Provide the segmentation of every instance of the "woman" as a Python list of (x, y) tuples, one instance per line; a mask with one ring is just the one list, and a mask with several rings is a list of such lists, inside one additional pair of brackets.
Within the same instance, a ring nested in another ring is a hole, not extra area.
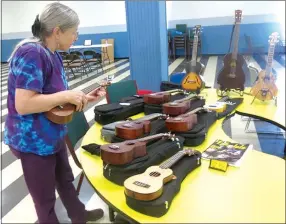
[(10, 64), (8, 83), (8, 97), (7, 101), (8, 115), (6, 120), (4, 140), (14, 154), (21, 162), (26, 183), (35, 205), (39, 223), (58, 223), (54, 208), (56, 198), (55, 193), (56, 188), (69, 216), (73, 223), (84, 223), (97, 220), (103, 216), (102, 209), (87, 211), (78, 198), (73, 183), (74, 177), (68, 159), (64, 137), (66, 133), (66, 126), (52, 123), (45, 116), (43, 112), (48, 111), (57, 106), (67, 103), (75, 104), (77, 112), (83, 110), (87, 103), (95, 100), (102, 94), (102, 90), (97, 92), (96, 96), (85, 95), (82, 91), (67, 90), (67, 83), (61, 58), (57, 50), (67, 51), (76, 39), (79, 19), (75, 11), (60, 3), (56, 2), (47, 5), (36, 19), (32, 27), (33, 38), (24, 40), (17, 45), (9, 60)]

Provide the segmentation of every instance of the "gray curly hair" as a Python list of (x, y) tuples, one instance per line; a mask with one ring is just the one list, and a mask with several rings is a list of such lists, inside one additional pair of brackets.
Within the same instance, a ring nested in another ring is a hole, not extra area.
[(45, 6), (41, 13), (38, 15), (33, 26), (35, 25), (36, 21), (38, 21), (40, 28), (37, 35), (35, 35), (33, 30), (34, 37), (25, 39), (18, 43), (12, 53), (9, 59), (8, 58), (9, 63), (13, 57), (15, 53), (22, 45), (26, 43), (37, 42), (42, 42), (44, 41), (46, 37), (50, 36), (52, 33), (54, 28), (58, 26), (63, 32), (70, 28), (72, 28), (78, 26), (80, 22), (79, 18), (76, 12), (67, 6), (58, 2), (54, 2)]

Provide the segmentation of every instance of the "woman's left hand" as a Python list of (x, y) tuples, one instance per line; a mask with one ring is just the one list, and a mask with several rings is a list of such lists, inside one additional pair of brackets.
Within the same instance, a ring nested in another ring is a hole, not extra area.
[(95, 90), (90, 92), (91, 93), (86, 94), (86, 97), (89, 103), (92, 102), (96, 101), (97, 100), (101, 97), (106, 95), (106, 91), (104, 87), (100, 87), (102, 88), (99, 88)]

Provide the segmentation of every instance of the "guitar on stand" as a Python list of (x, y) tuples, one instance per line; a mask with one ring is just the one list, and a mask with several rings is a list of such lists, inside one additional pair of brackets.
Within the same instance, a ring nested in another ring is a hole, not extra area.
[(263, 101), (273, 100), (274, 99), (275, 100), (275, 104), (277, 104), (277, 99), (278, 89), (275, 83), (275, 78), (272, 73), (272, 65), (275, 47), (276, 43), (278, 43), (278, 39), (279, 37), (277, 32), (273, 33), (269, 36), (269, 47), (267, 61), (266, 69), (259, 72), (258, 76), (258, 80), (256, 81), (254, 85), (251, 89), (250, 92), (254, 97), (252, 102), (250, 103), (252, 104), (256, 98)]
[(224, 58), (224, 66), (220, 72), (219, 71), (217, 82), (219, 84), (219, 88), (217, 90), (217, 95), (220, 96), (226, 95), (230, 90), (239, 91), (241, 96), (243, 95), (245, 79), (245, 74), (242, 68), (242, 67), (244, 63), (244, 59), (242, 55), (238, 53), (239, 30), (240, 27), (242, 11), (240, 10), (235, 10), (235, 20), (234, 31), (232, 41), (233, 50), (232, 53), (226, 54)]
[(189, 91), (198, 93), (205, 87), (205, 83), (202, 77), (205, 67), (202, 63), (198, 62), (197, 61), (197, 53), (199, 38), (199, 36), (201, 32), (201, 27), (202, 26), (198, 25), (194, 27), (194, 39), (193, 44), (192, 57), (191, 62), (186, 63), (186, 74), (187, 74), (184, 78), (182, 82), (182, 88)]

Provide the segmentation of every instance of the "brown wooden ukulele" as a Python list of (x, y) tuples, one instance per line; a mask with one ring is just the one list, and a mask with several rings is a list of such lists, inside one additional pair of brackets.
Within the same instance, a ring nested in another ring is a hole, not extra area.
[(114, 143), (102, 145), (100, 148), (101, 150), (101, 158), (106, 164), (121, 165), (126, 164), (130, 162), (134, 159), (140, 157), (141, 157), (147, 154), (146, 147), (147, 142), (153, 140), (163, 138), (171, 138), (174, 136), (169, 133), (162, 133), (154, 135), (138, 139), (125, 141), (120, 143)]
[(151, 121), (162, 118), (162, 119), (166, 119), (167, 117), (167, 115), (162, 114), (158, 114), (148, 119), (140, 121), (128, 121), (121, 123), (120, 123), (115, 126), (115, 130), (116, 136), (120, 137), (120, 138), (128, 140), (135, 139), (136, 139), (142, 136), (147, 133), (150, 133), (151, 129)]
[(196, 95), (192, 94), (182, 99), (173, 101), (173, 102), (163, 104), (163, 113), (172, 116), (177, 116), (181, 114), (183, 114), (189, 110), (191, 106), (191, 101), (195, 100), (196, 99), (200, 99), (202, 98)]
[(173, 117), (168, 118), (165, 123), (167, 128), (169, 131), (178, 132), (185, 132), (191, 130), (197, 123), (197, 115), (196, 113), (203, 110), (205, 111), (206, 109), (202, 107), (198, 108), (197, 108), (187, 113), (171, 118)]
[(186, 63), (186, 75), (182, 81), (181, 86), (182, 84), (182, 88), (189, 91), (198, 93), (205, 87), (205, 83), (203, 79), (202, 75), (204, 71), (205, 67), (202, 63), (198, 62), (197, 61), (197, 50), (198, 46), (199, 36), (201, 32), (201, 27), (202, 26), (198, 25), (194, 27), (194, 39), (193, 44), (192, 57), (191, 62)]
[(177, 89), (173, 89), (175, 90), (170, 90), (166, 91), (158, 92), (144, 95), (143, 97), (144, 103), (149, 104), (153, 104), (160, 105), (164, 103), (169, 102), (171, 99), (171, 93), (180, 92), (184, 92), (183, 90)]
[(272, 73), (272, 65), (275, 47), (275, 45), (278, 41), (279, 36), (277, 32), (275, 32), (270, 35), (269, 43), (269, 47), (267, 61), (266, 69), (259, 72), (258, 76), (258, 80), (255, 83), (250, 92), (254, 97), (253, 102), (256, 98), (260, 100), (265, 101), (271, 100), (276, 98), (278, 93), (278, 89), (275, 83), (275, 78)]
[(233, 37), (232, 43), (233, 49), (232, 53), (226, 54), (224, 58), (224, 66), (220, 72), (219, 71), (217, 82), (219, 84), (218, 95), (221, 96), (223, 95), (222, 92), (226, 92), (232, 90), (238, 90), (240, 91), (240, 95), (244, 95), (243, 94), (245, 79), (245, 74), (242, 67), (244, 63), (244, 59), (242, 55), (238, 53), (239, 31), (239, 26), (241, 22), (241, 18), (242, 12), (241, 10), (235, 10), (235, 24)]
[[(66, 104), (57, 106), (57, 107), (51, 109), (51, 110), (44, 113), (47, 118), (54, 123), (59, 124), (65, 124), (69, 123), (72, 120), (73, 116), (74, 111), (75, 113), (76, 107), (76, 106), (72, 104), (68, 103)], [(91, 91), (84, 94), (95, 95), (100, 88), (105, 87), (111, 83), (108, 82), (107, 84), (103, 84)]]
[(124, 181), (124, 191), (126, 195), (137, 200), (150, 201), (160, 197), (163, 192), (163, 186), (167, 183), (176, 178), (173, 173), (173, 172), (170, 168), (182, 158), (186, 155), (190, 156), (195, 155), (195, 151), (191, 149), (186, 149), (178, 152), (163, 163), (159, 166), (152, 166), (148, 168), (144, 173), (136, 175), (130, 177)]

